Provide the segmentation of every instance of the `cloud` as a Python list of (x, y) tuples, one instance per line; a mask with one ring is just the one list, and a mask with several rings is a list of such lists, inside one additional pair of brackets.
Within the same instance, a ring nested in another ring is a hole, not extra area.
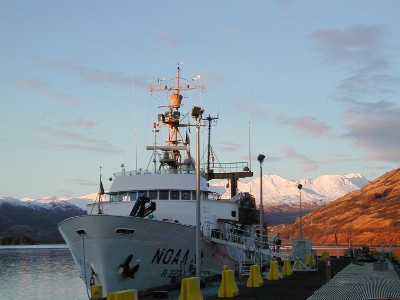
[(396, 51), (388, 44), (389, 32), (380, 26), (370, 26), (357, 25), (344, 29), (339, 29), (333, 28), (316, 31), (309, 36), (317, 42), (317, 48), (324, 57), (326, 61), (333, 64), (335, 68), (342, 68), (341, 73), (346, 75), (339, 81), (336, 87), (337, 93), (335, 98), (342, 101), (346, 101), (350, 98), (355, 97), (366, 96), (370, 97), (374, 95), (394, 93), (396, 89), (392, 86), (399, 84), (400, 78), (397, 73), (391, 74), (393, 72), (391, 51)]
[(91, 128), (95, 127), (95, 122), (91, 120), (81, 119), (83, 118), (78, 118), (78, 119), (71, 121), (64, 121), (60, 124), (63, 126), (68, 126), (66, 127), (73, 126), (84, 128)]
[(96, 181), (90, 180), (86, 178), (76, 178), (76, 177), (70, 180), (75, 184), (85, 186), (97, 186), (100, 184)]
[(340, 102), (346, 106), (343, 112), (343, 118), (347, 132), (341, 137), (351, 141), (352, 145), (363, 152), (363, 158), (367, 160), (374, 160), (399, 164), (400, 141), (398, 132), (400, 127), (400, 110), (397, 103), (398, 101), (400, 78), (394, 67), (395, 63), (393, 59), (398, 51), (390, 42), (390, 32), (380, 26), (369, 26), (357, 25), (342, 29), (325, 29), (314, 32), (310, 37), (317, 42), (317, 48), (325, 58), (326, 61), (333, 64), (334, 68), (339, 69), (341, 74), (345, 74), (336, 84), (334, 99)]
[(382, 54), (381, 49), (386, 31), (381, 26), (370, 26), (356, 25), (342, 30), (334, 28), (319, 30), (311, 34), (310, 37), (317, 41), (318, 46), (317, 47), (324, 56), (327, 61), (333, 63), (346, 63), (358, 64), (364, 66), (368, 65), (368, 66), (382, 69), (387, 67), (387, 60)]
[(34, 89), (32, 90), (39, 89), (37, 90), (43, 89), (48, 85), (39, 80), (35, 79), (26, 79), (24, 80), (20, 80), (16, 82), (16, 84), (19, 88), (24, 89)]
[(340, 93), (342, 100), (346, 101), (350, 98), (361, 97), (365, 95), (372, 96), (388, 94), (395, 94), (396, 92), (393, 86), (400, 83), (400, 77), (396, 77), (389, 74), (376, 74), (365, 72), (365, 70), (360, 70), (354, 72), (349, 76), (345, 78), (337, 85), (337, 89)]
[(281, 5), (287, 5), (292, 3), (294, 1), (292, 0), (277, 0), (277, 3)]
[(247, 113), (250, 115), (249, 116), (257, 118), (265, 118), (267, 115), (268, 114), (266, 109), (259, 107), (257, 109), (253, 107), (252, 102), (249, 103), (249, 101), (237, 101), (233, 104), (235, 105), (235, 109), (243, 113)]
[(221, 39), (227, 37), (232, 36), (239, 32), (238, 28), (234, 27), (222, 27), (215, 29), (212, 33), (216, 38)]
[(73, 97), (67, 93), (57, 92), (51, 91), (48, 84), (44, 82), (37, 79), (24, 79), (16, 82), (15, 85), (22, 89), (31, 91), (36, 94), (45, 96), (50, 98), (55, 99), (64, 104), (71, 105), (75, 105), (84, 103), (84, 101)]
[(328, 134), (330, 130), (329, 126), (327, 126), (325, 122), (320, 121), (313, 117), (309, 116), (303, 116), (303, 117), (292, 119), (283, 120), (280, 122), (285, 123), (287, 123), (297, 129), (303, 131), (307, 132), (312, 135), (317, 137), (321, 136), (326, 135)]
[(315, 161), (308, 157), (295, 151), (293, 148), (289, 147), (283, 147), (282, 151), (283, 151), (286, 158), (290, 159), (294, 159), (299, 161), (301, 165), (301, 170), (307, 172), (318, 170), (319, 168), (318, 164)]
[(38, 129), (47, 136), (43, 141), (38, 140), (33, 143), (37, 146), (44, 147), (48, 149), (69, 150), (80, 150), (92, 152), (111, 153), (122, 153), (122, 151), (116, 148), (110, 144), (106, 141), (87, 137), (83, 135), (63, 130), (56, 129), (48, 126), (42, 126)]
[(149, 86), (145, 79), (145, 76), (131, 76), (120, 72), (110, 71), (100, 69), (96, 68), (92, 68), (79, 63), (73, 62), (46, 61), (42, 61), (41, 64), (46, 67), (60, 72), (69, 73), (77, 75), (87, 82), (95, 84), (107, 84), (121, 86), (132, 86), (133, 83), (140, 86)]
[(163, 46), (170, 48), (179, 46), (182, 42), (182, 39), (179, 37), (173, 35), (165, 31), (160, 30), (158, 31), (153, 31), (151, 34), (151, 35), (155, 41)]
[(346, 153), (331, 153), (329, 156), (329, 157), (325, 162), (329, 164), (333, 164), (347, 162), (353, 162), (359, 160), (359, 159), (352, 157), (350, 154)]
[(386, 100), (383, 100), (373, 103), (362, 101), (353, 100), (349, 100), (348, 104), (352, 106), (345, 110), (343, 114), (344, 118), (347, 122), (351, 122), (352, 120), (373, 114), (379, 111), (390, 111), (396, 108), (394, 103)]
[(201, 78), (204, 79), (204, 83), (207, 85), (212, 84), (210, 85), (218, 86), (226, 84), (230, 79), (224, 75), (220, 73), (206, 71), (202, 73), (201, 74)]
[(218, 145), (218, 149), (219, 149), (223, 152), (234, 152), (238, 150), (236, 149), (243, 147), (240, 144), (228, 141), (229, 142), (223, 142)]
[(375, 160), (389, 162), (398, 164), (400, 161), (399, 157), (400, 147), (399, 129), (400, 127), (400, 109), (395, 107), (389, 103), (382, 101), (382, 105), (380, 109), (377, 103), (372, 104), (362, 103), (357, 107), (352, 107), (351, 112), (347, 111), (348, 131), (343, 137), (352, 140), (354, 145), (364, 151), (366, 160)]

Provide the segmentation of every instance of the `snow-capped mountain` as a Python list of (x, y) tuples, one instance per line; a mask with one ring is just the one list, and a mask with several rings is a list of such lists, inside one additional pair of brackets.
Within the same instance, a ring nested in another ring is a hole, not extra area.
[[(36, 242), (63, 242), (56, 225), (66, 218), (86, 213), (86, 205), (95, 201), (97, 193), (87, 195), (73, 198), (46, 197), (41, 199), (0, 197), (0, 237), (11, 237), (12, 243), (19, 242), (19, 237), (26, 237)], [(303, 184), (301, 192), (304, 213), (314, 210), (317, 206), (336, 199), (350, 192), (360, 189), (369, 182), (360, 174), (355, 173), (343, 176), (339, 175), (324, 175), (314, 179), (289, 180), (277, 175), (266, 175), (262, 176), (263, 192), (263, 202), (269, 224), (275, 224), (290, 223), (294, 221), (298, 213), (300, 191), (298, 185)], [(260, 177), (246, 183), (238, 182), (238, 190), (251, 193), (256, 197), (257, 205), (259, 204), (260, 186)], [(230, 190), (226, 181), (211, 185), (211, 189), (228, 198)]]
[(56, 206), (54, 205), (61, 206), (66, 206), (73, 205), (78, 207), (84, 210), (86, 210), (87, 205), (94, 202), (97, 196), (97, 193), (94, 193), (86, 195), (72, 198), (62, 197), (58, 198), (53, 196), (51, 197), (45, 197), (37, 199), (29, 198), (25, 198), (17, 199), (10, 197), (0, 197), (0, 203), (8, 202), (12, 204), (25, 206), (28, 207), (33, 207), (35, 206), (45, 208), (50, 208)]
[(68, 209), (72, 207), (76, 208), (74, 204), (62, 199), (58, 199), (53, 197), (53, 199), (46, 198), (42, 199), (31, 199), (27, 198), (17, 199), (10, 197), (0, 197), (0, 205), (4, 204), (8, 204), (32, 209)]
[[(262, 175), (263, 195), (263, 201), (264, 207), (271, 207), (283, 205), (295, 206), (299, 206), (300, 192), (298, 185), (302, 184), (301, 195), (302, 203), (312, 205), (323, 205), (348, 193), (360, 189), (370, 181), (358, 173), (352, 173), (347, 175), (322, 175), (315, 179), (311, 179), (289, 180), (277, 175)], [(260, 178), (256, 178), (246, 183), (238, 181), (238, 191), (249, 192), (255, 196), (257, 205), (259, 203), (260, 193)], [(229, 197), (230, 189), (226, 186), (228, 182), (224, 181), (211, 186), (212, 190), (220, 194), (224, 197)]]
[(0, 197), (0, 244), (24, 244), (47, 243), (62, 243), (63, 239), (57, 229), (57, 224), (61, 221), (74, 216), (86, 214), (86, 210), (83, 210), (72, 204), (66, 201), (52, 201), (48, 202), (32, 201), (23, 201), (9, 197)]
[[(268, 207), (284, 205), (298, 206), (300, 190), (298, 188), (299, 183), (303, 185), (301, 195), (303, 204), (320, 205), (338, 198), (348, 193), (359, 189), (370, 181), (358, 173), (352, 173), (347, 175), (323, 175), (315, 179), (310, 179), (290, 180), (277, 175), (263, 175), (262, 181), (263, 187), (263, 203)], [(11, 203), (33, 207), (35, 205), (49, 208), (61, 205), (74, 205), (86, 211), (86, 205), (92, 203), (96, 200), (97, 193), (93, 193), (87, 195), (71, 198), (67, 198), (47, 197), (39, 199), (23, 198), (18, 200), (10, 197), (0, 198), (0, 203), (6, 201)], [(260, 178), (256, 178), (246, 183), (238, 181), (238, 190), (244, 192), (249, 192), (254, 195), (258, 205), (260, 193)], [(226, 186), (228, 181), (221, 181), (210, 185), (210, 189), (225, 198), (230, 196), (230, 189)]]

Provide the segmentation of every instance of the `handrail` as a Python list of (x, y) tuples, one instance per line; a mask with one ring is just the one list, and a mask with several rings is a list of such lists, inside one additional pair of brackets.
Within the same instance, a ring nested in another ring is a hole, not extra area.
[(258, 225), (247, 226), (247, 230), (239, 228), (235, 225), (228, 223), (217, 224), (209, 222), (205, 222), (202, 227), (202, 236), (203, 240), (229, 245), (234, 247), (241, 248), (245, 254), (245, 256), (254, 255), (254, 259), (258, 260), (261, 266), (264, 260), (269, 261), (273, 257), (279, 257), (283, 259), (290, 258), (291, 255), (274, 251), (281, 245), (276, 243), (278, 235), (270, 236), (267, 238), (266, 234), (261, 236), (255, 231), (258, 229)]
[(247, 230), (236, 228), (230, 224), (224, 223), (221, 227), (221, 225), (209, 222), (205, 222), (202, 227), (203, 235), (207, 237), (207, 241), (211, 238), (215, 238), (238, 244), (241, 244), (246, 246), (251, 247), (251, 243), (259, 246), (254, 248), (267, 248), (267, 246), (277, 246), (276, 241), (277, 235), (272, 236), (268, 236), (268, 240), (266, 235), (262, 235), (261, 239), (259, 234), (251, 230)]
[[(247, 169), (248, 171), (248, 163), (246, 162), (239, 162), (221, 163), (219, 162), (212, 166), (211, 168), (214, 172), (215, 173), (226, 173), (239, 172), (243, 171)], [(207, 169), (207, 165), (206, 164), (202, 164), (202, 168), (206, 170)]]

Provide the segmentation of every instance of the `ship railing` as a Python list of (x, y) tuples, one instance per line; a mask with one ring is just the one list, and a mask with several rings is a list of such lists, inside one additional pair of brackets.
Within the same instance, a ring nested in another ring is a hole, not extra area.
[[(113, 173), (114, 177), (129, 176), (139, 175), (154, 174), (195, 174), (195, 170), (191, 168), (182, 168), (174, 169), (163, 168), (155, 170), (144, 169), (132, 170), (127, 170), (123, 169), (122, 171)], [(229, 163), (220, 163), (210, 166), (214, 173), (232, 173), (237, 172), (250, 171), (247, 162), (233, 162)], [(204, 174), (207, 169), (207, 164), (201, 164), (201, 174)]]
[(114, 177), (129, 176), (141, 175), (154, 174), (195, 174), (195, 172), (191, 170), (175, 169), (159, 169), (155, 171), (153, 171), (141, 169), (137, 170), (124, 170), (120, 172), (117, 172), (113, 173)]
[[(264, 247), (268, 244), (266, 235), (260, 238), (250, 226), (247, 226), (243, 229), (237, 226), (227, 223), (217, 224), (209, 222), (204, 222), (202, 229), (203, 235), (203, 239), (209, 241), (215, 239), (229, 243), (238, 244), (248, 249), (255, 247)], [(272, 243), (273, 237), (270, 237), (269, 243)]]
[[(224, 163), (210, 164), (210, 169), (215, 173), (232, 173), (237, 172), (250, 171), (247, 162), (232, 162), (230, 163)], [(202, 168), (203, 170), (207, 170), (207, 164), (202, 164)]]
[(241, 249), (245, 252), (256, 254), (261, 264), (262, 261), (269, 261), (273, 257), (288, 258), (290, 255), (279, 253), (280, 242), (277, 234), (271, 236), (261, 235), (255, 230), (259, 228), (257, 225), (251, 226), (245, 226), (244, 229), (230, 223), (214, 224), (210, 222), (205, 222), (202, 228), (203, 240), (215, 242), (217, 243), (230, 245)]

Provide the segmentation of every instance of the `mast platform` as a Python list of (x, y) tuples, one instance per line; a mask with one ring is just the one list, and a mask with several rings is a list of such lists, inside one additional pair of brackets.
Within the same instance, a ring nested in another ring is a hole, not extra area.
[(234, 162), (232, 163), (219, 163), (216, 167), (210, 168), (205, 175), (206, 180), (209, 181), (215, 179), (229, 179), (231, 182), (230, 186), (232, 198), (236, 193), (237, 187), (237, 183), (238, 179), (242, 178), (251, 177), (253, 176), (253, 172), (249, 170), (247, 162)]

